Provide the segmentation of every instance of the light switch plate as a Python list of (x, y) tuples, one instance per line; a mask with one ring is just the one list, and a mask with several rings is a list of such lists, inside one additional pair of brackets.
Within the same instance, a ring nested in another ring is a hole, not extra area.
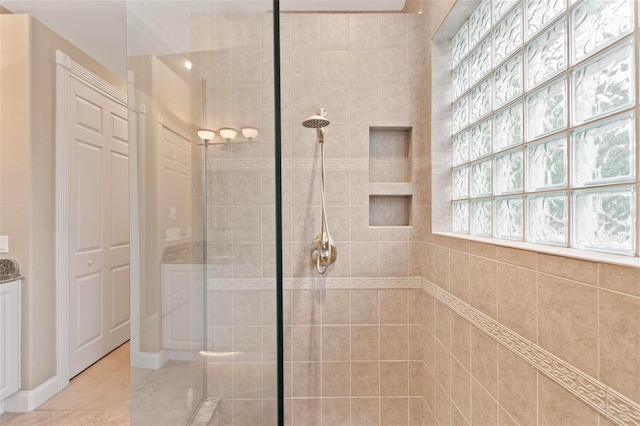
[(9, 253), (9, 237), (7, 236), (0, 236), (0, 253)]

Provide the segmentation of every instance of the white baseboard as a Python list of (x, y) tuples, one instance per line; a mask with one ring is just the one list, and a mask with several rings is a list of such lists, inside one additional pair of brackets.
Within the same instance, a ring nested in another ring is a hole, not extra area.
[(32, 411), (52, 397), (60, 391), (58, 384), (58, 379), (57, 376), (48, 380), (32, 390), (26, 391), (20, 391), (5, 399), (4, 404), (4, 409), (9, 412), (28, 412)]
[(203, 355), (200, 354), (198, 350), (178, 350), (172, 349), (168, 350), (169, 354), (169, 359), (173, 360), (182, 361), (203, 361)]
[(151, 369), (156, 370), (160, 368), (169, 361), (169, 352), (163, 349), (159, 352), (155, 353), (144, 352), (132, 353), (131, 362), (131, 366), (134, 368)]

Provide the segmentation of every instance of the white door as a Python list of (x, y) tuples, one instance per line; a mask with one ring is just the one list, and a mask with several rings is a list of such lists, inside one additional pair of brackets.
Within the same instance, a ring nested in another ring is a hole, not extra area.
[(128, 149), (127, 112), (126, 107), (74, 78), (70, 78), (67, 99), (68, 121), (70, 139), (68, 143), (69, 155), (68, 195), (69, 227), (69, 372), (72, 377), (129, 339), (130, 302)]

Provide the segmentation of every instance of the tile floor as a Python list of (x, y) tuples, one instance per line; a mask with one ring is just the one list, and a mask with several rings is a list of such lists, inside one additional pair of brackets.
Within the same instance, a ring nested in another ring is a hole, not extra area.
[(22, 425), (39, 426), (61, 425), (65, 426), (86, 425), (130, 425), (130, 351), (128, 342), (121, 346), (73, 379), (68, 387), (32, 412), (28, 413), (5, 413), (0, 416), (0, 424), (4, 426)]
[(130, 347), (128, 341), (73, 379), (68, 387), (32, 412), (28, 413), (5, 413), (0, 416), (0, 426), (74, 426), (78, 425), (89, 426), (99, 425), (170, 426), (182, 425), (187, 421), (202, 396), (204, 362), (169, 361), (160, 370), (130, 369)]

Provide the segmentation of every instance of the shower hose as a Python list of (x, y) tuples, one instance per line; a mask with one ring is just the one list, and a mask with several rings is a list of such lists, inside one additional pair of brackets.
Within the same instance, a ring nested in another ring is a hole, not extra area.
[[(319, 140), (321, 157), (321, 191), (322, 213), (321, 242), (316, 258), (316, 266), (317, 270), (320, 274), (324, 274), (327, 270), (330, 263), (332, 252), (328, 222), (327, 221), (325, 191), (325, 178), (324, 155), (324, 140)], [(323, 259), (327, 260), (326, 265), (320, 265)]]

